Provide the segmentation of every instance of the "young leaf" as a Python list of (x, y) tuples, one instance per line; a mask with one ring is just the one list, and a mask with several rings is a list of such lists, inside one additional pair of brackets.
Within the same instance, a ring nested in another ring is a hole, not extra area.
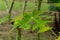
[(39, 33), (41, 33), (51, 30), (52, 28), (44, 26), (42, 27), (44, 28), (40, 28), (38, 32)]
[[(36, 27), (35, 28), (33, 27), (34, 28), (33, 31), (37, 28), (41, 28), (39, 29), (42, 33), (43, 32), (50, 30), (52, 28), (47, 27), (46, 24), (47, 23), (51, 21), (46, 21), (37, 19), (33, 19), (38, 25), (39, 26), (35, 25)], [(44, 29), (46, 30), (43, 30)], [(38, 30), (38, 32), (39, 32), (39, 31)]]

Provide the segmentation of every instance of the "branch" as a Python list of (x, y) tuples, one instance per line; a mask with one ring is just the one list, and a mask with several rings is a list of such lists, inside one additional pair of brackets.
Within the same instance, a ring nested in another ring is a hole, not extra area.
[(56, 33), (52, 30), (50, 31), (57, 37)]

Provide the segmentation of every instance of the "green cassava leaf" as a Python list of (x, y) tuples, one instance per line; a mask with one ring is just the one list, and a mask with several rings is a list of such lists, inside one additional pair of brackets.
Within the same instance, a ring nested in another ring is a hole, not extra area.
[(44, 25), (43, 27), (39, 29), (38, 33), (42, 33), (50, 30), (53, 28), (47, 27)]
[(16, 20), (16, 22), (15, 20), (12, 28), (9, 32), (10, 33), (15, 29), (19, 27), (20, 25), (20, 20)]
[[(41, 28), (39, 29), (38, 33), (39, 31), (42, 32), (48, 31), (48, 29), (50, 30), (52, 28), (49, 29), (50, 28), (46, 26), (46, 22), (47, 23), (51, 21), (42, 20), (36, 19), (32, 19), (38, 24), (34, 26), (36, 27), (33, 27), (33, 31), (37, 28)], [(45, 29), (45, 31), (42, 30)], [(40, 31), (40, 30), (41, 30), (42, 31)]]
[(31, 15), (30, 15), (27, 13), (25, 13), (23, 18), (20, 22), (20, 27), (18, 28), (22, 28), (25, 29), (25, 30), (30, 28), (30, 25), (29, 24), (31, 19)]
[(17, 15), (10, 21), (13, 22), (13, 21), (16, 22), (20, 20), (22, 20), (23, 16), (23, 14), (19, 14), (21, 15)]
[(11, 22), (14, 22), (12, 29), (8, 32), (10, 33), (15, 29), (20, 26), (20, 22), (22, 19), (23, 15), (21, 14), (19, 15), (17, 15), (13, 20), (12, 18)]
[[(13, 29), (17, 28), (19, 25), (19, 28), (23, 28), (23, 29), (27, 30), (31, 28), (31, 25), (29, 24), (32, 19), (35, 23), (32, 27), (32, 31), (37, 30), (35, 29), (39, 29), (38, 32), (43, 32), (50, 30), (51, 28), (50, 29), (47, 25), (46, 27), (46, 23), (51, 22), (50, 20), (44, 20), (41, 19), (41, 16), (38, 15), (40, 15), (47, 11), (48, 11), (50, 5), (46, 4), (47, 3), (42, 3), (40, 11), (33, 10), (32, 13), (24, 13), (24, 17), (23, 15), (22, 20), (18, 19), (19, 20), (15, 20), (15, 22), (13, 26), (14, 28)], [(46, 16), (46, 19), (49, 17), (47, 16)], [(40, 19), (38, 19), (39, 16)], [(50, 16), (49, 18), (51, 18)], [(40, 30), (41, 30), (42, 31), (40, 31)]]
[(25, 24), (24, 29), (25, 30), (27, 30), (31, 28), (30, 24), (26, 23), (28, 24)]
[[(37, 17), (41, 14), (49, 10), (49, 6), (51, 6), (46, 3), (42, 3), (40, 10), (40, 11), (33, 10), (32, 13), (32, 17)], [(45, 5), (45, 6), (44, 7), (44, 5)]]
[(32, 15), (30, 16), (35, 17), (36, 15), (36, 18), (38, 14), (36, 10), (33, 10), (32, 13)]
[(33, 23), (35, 24), (32, 26), (32, 31), (34, 31), (39, 28), (37, 27), (40, 26), (36, 23)]
[(25, 15), (21, 21), (20, 22), (20, 23), (23, 27), (26, 23), (31, 22), (29, 21), (31, 18), (31, 16), (26, 14)]
[[(39, 28), (39, 30), (38, 33), (42, 33), (43, 32), (51, 30), (51, 28), (49, 26), (46, 25), (46, 23), (50, 22), (50, 21), (44, 21), (44, 20), (41, 20), (39, 21), (39, 19), (34, 19), (37, 24), (37, 25), (35, 25), (36, 27), (33, 29), (33, 32), (36, 28)], [(38, 25), (38, 26), (37, 26)]]

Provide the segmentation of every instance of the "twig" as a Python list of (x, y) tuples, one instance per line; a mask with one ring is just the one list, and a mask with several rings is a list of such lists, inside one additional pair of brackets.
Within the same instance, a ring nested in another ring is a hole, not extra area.
[(56, 33), (52, 30), (50, 31), (57, 37)]
[(19, 28), (17, 28), (17, 36), (16, 40), (21, 40), (21, 29)]

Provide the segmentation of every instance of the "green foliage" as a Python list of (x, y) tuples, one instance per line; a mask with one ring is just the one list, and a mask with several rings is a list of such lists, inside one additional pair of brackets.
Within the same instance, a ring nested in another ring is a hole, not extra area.
[(60, 0), (48, 0), (49, 3), (56, 3), (60, 2)]
[(52, 4), (56, 7), (60, 7), (60, 2), (58, 3), (57, 3)]
[(4, 16), (4, 17), (0, 19), (0, 24), (1, 24), (8, 20), (9, 16), (10, 15), (8, 15)]
[[(41, 8), (40, 8), (40, 11), (33, 10), (31, 13), (30, 12), (27, 13), (28, 12), (24, 13), (24, 16), (23, 13), (19, 15), (13, 19), (11, 20), (11, 22), (14, 22), (13, 27), (9, 32), (11, 33), (11, 31), (13, 31), (14, 29), (16, 29), (16, 28), (21, 28), (25, 30), (28, 30), (31, 29), (32, 26), (32, 31), (34, 31), (37, 30), (38, 33), (42, 33), (51, 30), (52, 28), (49, 27), (47, 24), (47, 23), (52, 22), (51, 20), (46, 20), (52, 17), (51, 16), (44, 15), (45, 18), (44, 19), (42, 18), (43, 16), (40, 15), (49, 10), (49, 7), (50, 5), (46, 3), (41, 3)], [(59, 9), (58, 7), (60, 7), (60, 5), (59, 5), (60, 3), (57, 3), (57, 2), (60, 2), (60, 0), (58, 0), (56, 1), (56, 0), (48, 0), (49, 2), (56, 3), (56, 4), (53, 4), (52, 8), (50, 8), (51, 9), (53, 8), (53, 10), (58, 10)], [(10, 15), (8, 15), (0, 19), (0, 24), (2, 24), (4, 22), (7, 21)], [(20, 2), (15, 2), (13, 9), (15, 10), (16, 9), (17, 10), (17, 9), (20, 9), (20, 6), (19, 6), (20, 4), (19, 3), (20, 3)], [(33, 3), (30, 3), (28, 2), (27, 6), (28, 5), (27, 8), (34, 7), (34, 4)], [(31, 26), (31, 21), (33, 21), (35, 23)], [(8, 5), (10, 7), (11, 2), (8, 2)], [(60, 40), (60, 35), (57, 40)], [(3, 4), (2, 1), (0, 1), (2, 5)], [(46, 1), (44, 0), (43, 2), (47, 2), (47, 0)], [(56, 9), (53, 6), (57, 7)], [(25, 4), (21, 2), (22, 4)], [(3, 8), (5, 8), (3, 7)], [(21, 30), (20, 31), (21, 32)], [(19, 5), (18, 5), (19, 4)], [(30, 4), (30, 5), (29, 5)], [(33, 8), (32, 8), (33, 9)], [(58, 9), (57, 9), (58, 8)]]
[(50, 11), (56, 11), (60, 10), (60, 5), (58, 3), (54, 4), (52, 7), (52, 4), (49, 8)]
[[(40, 11), (39, 11), (34, 10), (30, 13), (31, 12), (27, 13), (28, 12), (24, 13), (24, 17), (22, 12), (22, 15), (17, 16), (15, 19), (11, 20), (12, 23), (14, 20), (14, 24), (13, 27), (10, 31), (10, 32), (17, 28), (17, 27), (22, 28), (26, 30), (30, 29), (31, 27), (30, 21), (31, 22), (33, 19), (34, 23), (32, 27), (32, 31), (36, 31), (34, 30), (39, 29), (38, 31), (39, 33), (44, 32), (52, 29), (48, 26), (47, 25), (46, 23), (51, 22), (50, 20), (44, 20), (40, 19), (43, 17), (38, 15), (40, 15), (49, 10), (49, 7), (50, 5), (43, 3), (41, 3), (41, 7)], [(2, 20), (1, 23), (5, 22), (8, 18), (9, 17), (5, 17), (0, 20)], [(47, 16), (46, 18), (48, 18)], [(3, 19), (4, 19), (4, 20), (3, 21)]]
[(50, 0), (48, 1), (53, 3), (49, 5), (51, 6), (48, 8), (52, 11), (56, 11), (60, 10), (60, 0)]
[(0, 0), (0, 11), (3, 10), (5, 10), (6, 9), (4, 1)]
[[(19, 19), (19, 17), (17, 17), (18, 20), (14, 20), (14, 24), (13, 27), (11, 31), (17, 28), (17, 27), (22, 28), (26, 30), (29, 30), (31, 28), (31, 24), (30, 24), (32, 20), (35, 23), (32, 25), (32, 31), (35, 31), (36, 29), (40, 29), (38, 30), (38, 33), (41, 33), (52, 29), (49, 26), (48, 27), (46, 23), (51, 22), (50, 20), (43, 20), (41, 19), (42, 18), (42, 16), (38, 16), (49, 10), (49, 7), (50, 5), (47, 4), (44, 4), (43, 2), (41, 6), (41, 8), (40, 11), (33, 10), (31, 13), (30, 12), (28, 13), (26, 12), (26, 13), (24, 13), (24, 16), (20, 17), (20, 19)], [(46, 16), (46, 19), (50, 18), (50, 16), (49, 17), (47, 15), (45, 15)], [(43, 3), (45, 6), (43, 6)], [(23, 13), (22, 14), (23, 14)], [(20, 20), (21, 19), (21, 20)]]

